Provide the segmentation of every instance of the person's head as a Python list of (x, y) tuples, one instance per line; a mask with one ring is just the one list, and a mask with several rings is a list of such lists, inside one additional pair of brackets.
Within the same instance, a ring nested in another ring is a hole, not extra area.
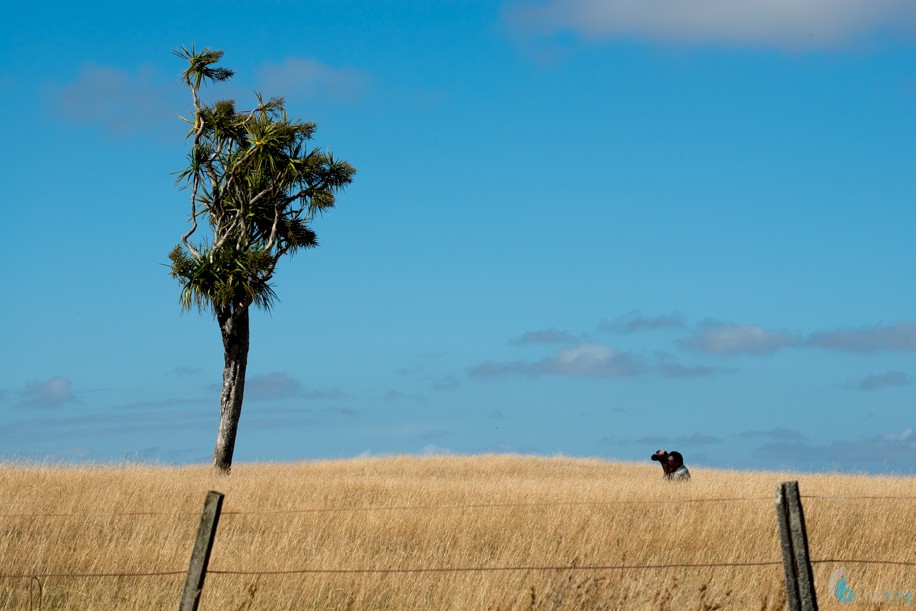
[(667, 454), (667, 461), (668, 465), (671, 470), (675, 470), (680, 467), (684, 464), (683, 458), (680, 452), (673, 451)]

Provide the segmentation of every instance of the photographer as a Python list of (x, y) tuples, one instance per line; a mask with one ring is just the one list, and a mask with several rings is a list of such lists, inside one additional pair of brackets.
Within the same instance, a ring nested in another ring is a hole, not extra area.
[(665, 479), (671, 481), (689, 481), (690, 477), (690, 473), (684, 464), (682, 455), (676, 451), (668, 452), (664, 450), (659, 450), (651, 456), (651, 459), (660, 463), (663, 469)]

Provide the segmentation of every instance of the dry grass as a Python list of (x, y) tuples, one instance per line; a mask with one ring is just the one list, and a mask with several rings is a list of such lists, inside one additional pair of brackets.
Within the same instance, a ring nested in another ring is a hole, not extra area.
[[(562, 458), (483, 456), (475, 457), (398, 457), (303, 463), (238, 465), (229, 479), (212, 475), (208, 468), (131, 465), (113, 467), (0, 465), (0, 574), (184, 572), (206, 490), (217, 489), (226, 495), (210, 569), (265, 572), (304, 569), (407, 569), (541, 566), (571, 567), (780, 561), (773, 493), (777, 482), (798, 478), (803, 495), (916, 496), (913, 478), (732, 472), (694, 468), (692, 482), (684, 485), (662, 482), (657, 466)], [(781, 565), (763, 567), (536, 570), (258, 575), (208, 575), (201, 609), (484, 609), (776, 609), (785, 606)], [(808, 498), (804, 502), (813, 559), (916, 560), (916, 500)], [(184, 576), (133, 577), (45, 577), (39, 580), (0, 578), (0, 608), (29, 609), (38, 608), (40, 584), (43, 609), (176, 609)], [(916, 567), (846, 563), (850, 585), (856, 590), (856, 608), (881, 608), (867, 600), (885, 590), (916, 590)], [(828, 596), (827, 581), (839, 564), (814, 564), (821, 608), (849, 608)], [(704, 501), (737, 497), (761, 500)], [(309, 508), (335, 511), (289, 512)]]

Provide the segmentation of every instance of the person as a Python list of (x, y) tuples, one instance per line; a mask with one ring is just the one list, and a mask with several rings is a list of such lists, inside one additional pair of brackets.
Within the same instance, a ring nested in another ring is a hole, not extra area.
[(654, 461), (660, 462), (664, 473), (664, 479), (671, 481), (690, 481), (690, 472), (684, 464), (683, 457), (680, 452), (676, 451), (668, 452), (665, 450), (659, 450), (650, 457)]

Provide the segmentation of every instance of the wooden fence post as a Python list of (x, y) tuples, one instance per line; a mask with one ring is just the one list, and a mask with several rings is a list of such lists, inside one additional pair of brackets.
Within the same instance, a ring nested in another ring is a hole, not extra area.
[(818, 611), (812, 570), (810, 563), (809, 550), (803, 511), (797, 481), (778, 483), (776, 490), (776, 510), (779, 528), (789, 611)]
[(179, 609), (179, 611), (197, 611), (211, 551), (213, 544), (224, 495), (218, 492), (211, 491), (207, 494), (190, 562)]

